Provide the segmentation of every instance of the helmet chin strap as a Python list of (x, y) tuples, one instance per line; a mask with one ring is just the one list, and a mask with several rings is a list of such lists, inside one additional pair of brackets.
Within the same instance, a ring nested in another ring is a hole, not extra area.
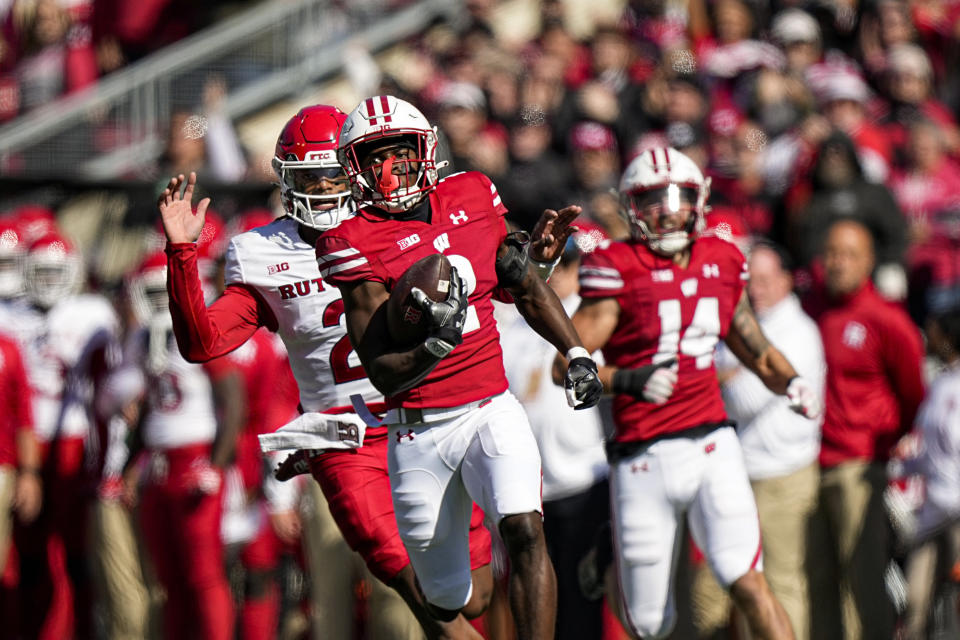
[(378, 182), (378, 189), (383, 196), (388, 196), (399, 187), (399, 180), (392, 172), (392, 168), (395, 160), (395, 156), (391, 156), (384, 161), (382, 166), (380, 178)]

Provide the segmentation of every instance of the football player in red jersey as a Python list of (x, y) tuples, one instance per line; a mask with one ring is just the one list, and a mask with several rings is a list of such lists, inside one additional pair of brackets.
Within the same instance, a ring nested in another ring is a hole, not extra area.
[[(337, 134), (346, 115), (334, 107), (320, 105), (304, 108), (286, 124), (279, 138), (274, 166), (281, 183), (281, 195), (287, 215), (269, 224), (234, 237), (227, 251), (225, 294), (208, 308), (204, 304), (197, 268), (197, 239), (209, 201), (201, 200), (194, 215), (191, 203), (196, 176), (173, 178), (158, 201), (167, 238), (170, 307), (179, 348), (189, 361), (205, 361), (239, 347), (262, 325), (277, 331), (287, 348), (300, 392), (301, 408), (311, 416), (326, 416), (332, 423), (355, 419), (349, 397), (358, 393), (373, 410), (383, 409), (382, 396), (370, 385), (351, 348), (342, 324), (343, 302), (336, 287), (327, 286), (321, 278), (312, 247), (320, 235), (354, 213), (347, 182), (336, 156)], [(397, 531), (387, 478), (386, 428), (369, 428), (359, 449), (322, 452), (311, 457), (310, 468), (323, 490), (334, 518), (351, 547), (361, 554), (373, 574), (401, 594), (431, 638), (477, 638), (463, 619), (440, 623), (427, 614), (416, 588), (414, 572)], [(471, 528), (471, 566), (476, 584), (476, 596), (465, 613), (476, 617), (487, 606), (492, 588), (489, 536), (478, 517)], [(550, 219), (542, 228), (538, 257), (550, 258), (567, 238), (560, 232), (572, 217)]]
[(677, 618), (672, 586), (680, 544), (680, 519), (686, 516), (695, 542), (703, 550), (713, 571), (743, 612), (755, 638), (794, 638), (788, 619), (763, 577), (758, 517), (737, 437), (724, 411), (713, 361), (715, 343), (722, 338), (734, 354), (774, 392), (788, 395), (793, 409), (813, 419), (820, 413), (820, 399), (760, 330), (744, 289), (748, 277), (744, 257), (733, 243), (701, 233), (709, 184), (691, 159), (671, 147), (646, 150), (627, 167), (621, 181), (622, 214), (632, 226), (631, 240), (607, 243), (585, 258), (579, 272), (583, 300), (573, 320), (588, 350), (602, 349), (607, 364), (598, 373), (606, 391), (614, 393), (615, 436), (608, 449), (615, 558), (622, 621), (635, 637), (660, 638), (668, 636)]
[[(325, 280), (339, 287), (344, 297), (348, 334), (372, 383), (386, 395), (390, 435), (388, 457), (393, 503), (399, 529), (432, 614), (441, 619), (452, 619), (472, 596), (466, 538), (472, 500), (479, 504), (501, 533), (511, 560), (511, 604), (519, 638), (553, 638), (556, 601), (555, 580), (542, 533), (539, 452), (522, 407), (507, 389), (492, 302), (494, 295), (513, 300), (531, 325), (572, 360), (567, 375), (570, 404), (585, 407), (596, 405), (601, 392), (594, 362), (582, 346), (557, 297), (528, 264), (526, 250), (508, 234), (503, 218), (506, 212), (494, 185), (480, 172), (465, 172), (438, 179), (436, 131), (415, 107), (390, 95), (365, 99), (346, 119), (339, 140), (340, 161), (347, 171), (355, 199), (363, 205), (354, 217), (319, 238), (316, 255)], [(399, 277), (417, 260), (432, 253), (444, 253), (452, 264), (448, 299), (434, 303), (416, 288), (413, 294), (429, 320), (429, 335), (420, 345), (394, 345), (387, 331), (385, 303)], [(567, 207), (556, 220), (576, 215), (578, 207)]]

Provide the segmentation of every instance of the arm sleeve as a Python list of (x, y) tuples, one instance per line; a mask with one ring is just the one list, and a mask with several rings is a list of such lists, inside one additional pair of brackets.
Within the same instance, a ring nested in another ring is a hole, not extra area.
[(169, 244), (166, 250), (168, 258), (168, 273), (167, 286), (174, 331), (179, 349), (184, 358), (192, 362), (202, 362), (224, 354), (243, 344), (262, 325), (276, 331), (277, 323), (271, 311), (248, 286), (233, 284), (228, 286), (222, 296), (208, 309), (205, 305), (197, 267), (197, 249), (194, 243)]
[(318, 239), (316, 247), (316, 256), (320, 272), (323, 280), (336, 286), (370, 280), (389, 285), (383, 278), (376, 273), (367, 257), (358, 249), (352, 245), (348, 239), (327, 232)]
[(580, 295), (584, 298), (600, 298), (615, 297), (625, 292), (625, 282), (619, 269), (613, 260), (606, 253), (601, 250), (590, 254), (585, 255), (579, 268)]
[(8, 408), (12, 415), (12, 422), (17, 429), (33, 429), (34, 423), (32, 408), (32, 391), (28, 381), (27, 375), (19, 349), (15, 347), (10, 349), (6, 355), (11, 359), (8, 365), (14, 392), (11, 404)]
[(917, 330), (906, 316), (895, 320), (889, 328), (889, 333), (883, 343), (883, 357), (892, 388), (897, 397), (900, 410), (900, 435), (907, 433), (912, 427), (925, 392), (923, 382), (922, 364), (924, 352), (922, 341)]

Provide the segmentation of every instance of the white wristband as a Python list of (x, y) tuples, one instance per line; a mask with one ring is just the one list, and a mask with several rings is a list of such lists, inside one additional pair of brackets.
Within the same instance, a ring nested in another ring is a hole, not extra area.
[(568, 350), (565, 356), (568, 362), (576, 358), (580, 357), (591, 358), (590, 354), (584, 347), (580, 346), (575, 346)]
[(527, 247), (528, 263), (529, 265), (540, 279), (547, 281), (552, 274), (555, 268), (559, 263), (561, 258), (559, 257), (552, 262), (541, 262), (536, 260), (529, 255), (529, 244)]

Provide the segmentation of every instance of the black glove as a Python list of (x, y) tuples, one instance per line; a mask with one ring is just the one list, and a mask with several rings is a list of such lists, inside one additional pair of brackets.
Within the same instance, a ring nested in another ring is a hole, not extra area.
[(444, 302), (434, 302), (420, 288), (412, 287), (411, 294), (418, 307), (425, 312), (428, 318), (428, 337), (423, 345), (438, 358), (444, 357), (463, 341), (462, 335), (468, 303), (467, 285), (460, 277), (455, 267), (451, 267), (450, 280), (450, 290)]
[(592, 358), (583, 356), (570, 359), (564, 380), (564, 385), (568, 403), (572, 407), (577, 410), (589, 408), (595, 406), (599, 401), (603, 391), (602, 384), (598, 377), (598, 368)]
[(676, 362), (676, 357), (656, 364), (648, 365), (634, 369), (620, 369), (615, 372), (612, 379), (612, 386), (614, 393), (630, 395), (638, 399), (657, 404), (664, 404), (669, 398), (677, 381), (677, 373), (671, 368)]

